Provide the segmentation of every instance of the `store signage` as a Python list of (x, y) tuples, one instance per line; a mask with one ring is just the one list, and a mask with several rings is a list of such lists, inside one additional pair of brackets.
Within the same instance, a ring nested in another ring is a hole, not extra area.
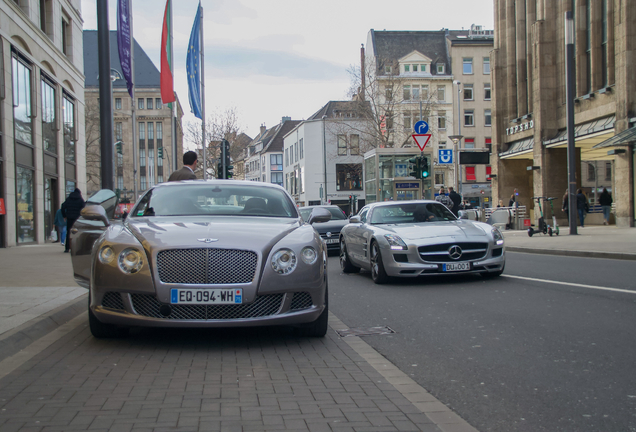
[(395, 186), (396, 189), (419, 189), (419, 183), (396, 183)]
[(4, 202), (4, 199), (2, 198), (0, 198), (0, 215), (5, 215), (6, 213)]
[(513, 126), (509, 128), (506, 128), (506, 133), (507, 135), (511, 135), (532, 129), (534, 128), (534, 122), (535, 121), (531, 120), (530, 121), (525, 123)]

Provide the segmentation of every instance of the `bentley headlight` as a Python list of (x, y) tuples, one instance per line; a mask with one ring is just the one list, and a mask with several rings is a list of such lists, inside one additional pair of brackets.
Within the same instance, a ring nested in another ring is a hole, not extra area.
[(274, 271), (280, 274), (285, 275), (292, 273), (295, 269), (297, 265), (297, 259), (295, 254), (292, 250), (288, 249), (281, 249), (273, 254), (271, 261), (271, 265)]
[(387, 234), (383, 237), (385, 237), (389, 244), (391, 249), (394, 250), (407, 250), (408, 248), (404, 241), (398, 236), (396, 235)]
[(503, 236), (501, 232), (498, 228), (494, 227), (492, 230), (492, 233), (494, 241), (496, 245), (502, 245), (504, 244), (504, 240)]
[(115, 258), (115, 253), (111, 247), (109, 246), (104, 246), (99, 252), (98, 256), (101, 263), (104, 264), (108, 265), (108, 264), (112, 263)]
[(305, 263), (310, 265), (315, 263), (317, 259), (317, 254), (316, 250), (312, 247), (305, 247), (301, 252), (301, 257), (302, 259)]
[(127, 248), (120, 253), (118, 263), (120, 268), (124, 273), (131, 274), (135, 273), (139, 271), (143, 265), (143, 257), (141, 253), (137, 249), (133, 248)]

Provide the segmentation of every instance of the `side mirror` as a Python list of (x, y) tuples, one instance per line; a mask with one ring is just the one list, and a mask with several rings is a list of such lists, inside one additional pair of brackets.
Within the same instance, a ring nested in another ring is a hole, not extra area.
[(361, 221), (361, 220), (360, 216), (357, 215), (349, 217), (349, 222), (352, 223), (360, 223)]
[(327, 209), (318, 207), (320, 208), (314, 208), (307, 222), (310, 224), (323, 222), (327, 222), (327, 221), (331, 220), (331, 214)]
[(99, 221), (103, 222), (105, 226), (109, 226), (110, 224), (108, 217), (104, 208), (100, 205), (89, 205), (82, 209), (80, 214), (84, 219), (91, 220)]

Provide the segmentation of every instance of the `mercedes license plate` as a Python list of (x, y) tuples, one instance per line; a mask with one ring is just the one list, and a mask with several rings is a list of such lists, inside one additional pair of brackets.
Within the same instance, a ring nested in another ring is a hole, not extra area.
[(470, 269), (470, 263), (468, 262), (458, 262), (456, 263), (451, 263), (443, 264), (443, 272), (465, 271), (469, 271)]
[(325, 240), (326, 244), (334, 244), (339, 243), (339, 239), (337, 238), (333, 238), (335, 239), (327, 239)]
[(215, 289), (211, 290), (197, 289), (171, 289), (171, 304), (242, 304), (242, 289)]

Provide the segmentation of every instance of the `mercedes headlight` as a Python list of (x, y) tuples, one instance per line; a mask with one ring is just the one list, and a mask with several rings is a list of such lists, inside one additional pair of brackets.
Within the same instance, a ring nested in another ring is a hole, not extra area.
[(104, 246), (99, 252), (98, 257), (100, 262), (107, 265), (112, 263), (115, 258), (115, 253), (111, 247), (109, 246)]
[(280, 274), (285, 275), (292, 273), (295, 269), (297, 265), (297, 258), (295, 254), (292, 250), (288, 249), (281, 249), (273, 254), (271, 261), (271, 265), (274, 271)]
[(141, 252), (134, 248), (127, 248), (122, 251), (119, 256), (118, 264), (121, 271), (128, 274), (132, 274), (138, 272), (142, 268), (143, 264), (143, 256)]
[(316, 250), (312, 247), (306, 247), (301, 251), (301, 257), (302, 259), (305, 263), (310, 265), (315, 263), (317, 259), (317, 254)]
[(492, 232), (493, 238), (496, 245), (502, 245), (504, 244), (504, 240), (503, 235), (499, 229), (495, 227), (493, 227)]
[(384, 237), (388, 242), (392, 250), (407, 250), (408, 248), (404, 241), (399, 237), (400, 236), (387, 234)]

